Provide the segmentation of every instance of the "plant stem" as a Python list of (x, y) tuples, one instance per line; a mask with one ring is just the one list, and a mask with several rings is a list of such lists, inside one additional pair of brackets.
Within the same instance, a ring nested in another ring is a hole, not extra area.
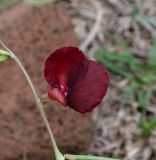
[(3, 44), (4, 43), (0, 41), (0, 43), (5, 49), (9, 54), (11, 58), (15, 60), (15, 61), (18, 65), (22, 71), (25, 76), (26, 80), (27, 78), (28, 84), (29, 84), (35, 99), (36, 103), (37, 106), (39, 110), (43, 120), (45, 124), (47, 130), (49, 134), (53, 150), (54, 150), (55, 156), (57, 160), (63, 160), (64, 158), (60, 151), (59, 150), (55, 140), (51, 129), (49, 123), (47, 119), (46, 113), (45, 113), (43, 105), (38, 95), (37, 94), (37, 93), (33, 84), (27, 72), (22, 64), (18, 58), (15, 54), (16, 53), (14, 53)]

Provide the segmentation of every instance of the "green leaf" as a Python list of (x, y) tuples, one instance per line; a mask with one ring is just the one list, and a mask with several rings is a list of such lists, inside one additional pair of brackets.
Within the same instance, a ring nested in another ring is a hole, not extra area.
[(103, 157), (97, 156), (83, 155), (72, 155), (66, 154), (65, 157), (67, 160), (120, 160), (122, 159), (110, 158)]
[(8, 52), (3, 50), (0, 50), (0, 62), (3, 62), (7, 60), (10, 56)]
[(26, 2), (32, 5), (39, 5), (49, 3), (53, 3), (58, 0), (26, 0)]
[(81, 155), (77, 155), (76, 158), (76, 160), (118, 160), (114, 158), (109, 158), (103, 157), (93, 156)]
[(0, 9), (1, 9), (5, 8), (14, 3), (18, 1), (16, 0), (0, 0)]

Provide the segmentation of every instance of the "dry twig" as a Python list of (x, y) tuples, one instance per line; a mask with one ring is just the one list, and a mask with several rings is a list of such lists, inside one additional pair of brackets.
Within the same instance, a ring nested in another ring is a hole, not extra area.
[(82, 49), (85, 53), (88, 47), (94, 39), (96, 36), (100, 28), (100, 25), (102, 20), (103, 14), (103, 10), (101, 6), (101, 3), (98, 1), (94, 1), (90, 0), (90, 1), (96, 8), (97, 13), (96, 16), (95, 22), (92, 28), (87, 37), (82, 43), (80, 46), (81, 50)]

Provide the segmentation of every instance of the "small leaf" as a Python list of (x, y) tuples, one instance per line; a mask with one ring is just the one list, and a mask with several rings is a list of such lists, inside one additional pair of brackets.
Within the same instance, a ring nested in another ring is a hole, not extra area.
[(8, 52), (3, 50), (0, 50), (0, 62), (3, 62), (7, 60), (10, 56)]
[(57, 0), (26, 0), (26, 2), (32, 5), (39, 5), (49, 3), (53, 3)]

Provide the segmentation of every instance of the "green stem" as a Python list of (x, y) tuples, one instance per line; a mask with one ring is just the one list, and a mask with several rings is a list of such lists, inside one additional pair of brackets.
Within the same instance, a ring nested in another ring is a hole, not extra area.
[(22, 64), (15, 54), (16, 53), (14, 53), (9, 49), (0, 41), (0, 43), (9, 54), (11, 58), (15, 60), (15, 61), (18, 65), (22, 71), (29, 84), (35, 99), (36, 103), (37, 106), (39, 110), (41, 115), (46, 127), (50, 137), (51, 142), (55, 155), (56, 159), (59, 160), (63, 160), (64, 158), (60, 151), (59, 150), (54, 138), (53, 134), (46, 116), (43, 105), (38, 95), (37, 94), (37, 93), (33, 84), (27, 72)]

